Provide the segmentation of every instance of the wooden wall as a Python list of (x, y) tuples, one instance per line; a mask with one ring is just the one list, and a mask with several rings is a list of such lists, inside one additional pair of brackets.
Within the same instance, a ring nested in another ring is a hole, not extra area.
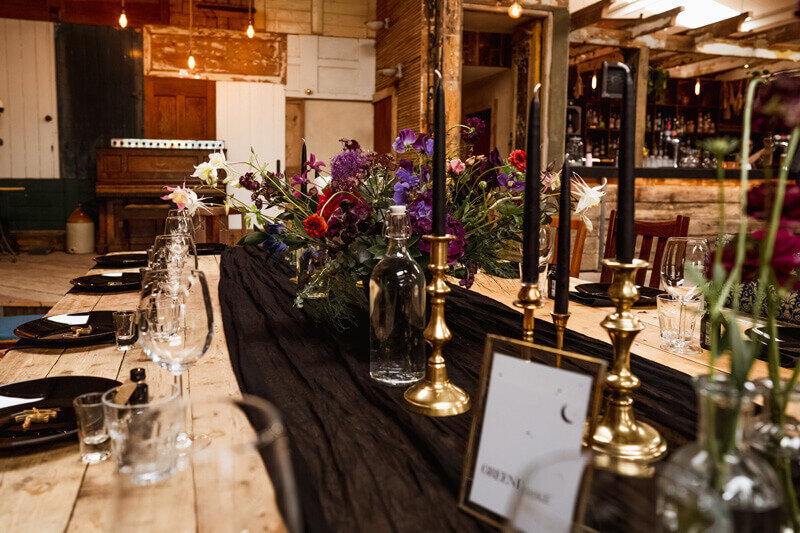
[(381, 0), (377, 7), (377, 19), (389, 18), (391, 22), (390, 28), (378, 31), (376, 37), (376, 68), (392, 67), (399, 63), (403, 65), (403, 77), (399, 81), (379, 75), (376, 78), (376, 93), (396, 85), (397, 111), (397, 129), (410, 128), (416, 131), (423, 129), (425, 124), (425, 104), (427, 81), (426, 69), (427, 59), (427, 29), (422, 0)]
[[(120, 12), (121, 2), (116, 0), (0, 0), (0, 17), (57, 22), (116, 26)], [(169, 23), (170, 11), (169, 0), (126, 0), (125, 4), (128, 21), (128, 27), (140, 27), (145, 24), (165, 24)]]

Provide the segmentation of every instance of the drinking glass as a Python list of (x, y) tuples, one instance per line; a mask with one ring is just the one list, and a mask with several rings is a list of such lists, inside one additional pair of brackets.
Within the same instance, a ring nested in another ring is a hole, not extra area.
[(85, 464), (96, 464), (106, 460), (110, 455), (109, 442), (109, 436), (105, 426), (102, 400), (103, 392), (93, 392), (80, 395), (73, 400), (73, 404), (77, 420), (78, 435), (81, 459)]
[(126, 351), (134, 347), (136, 339), (136, 311), (114, 311), (112, 315), (114, 324), (115, 336), (117, 349), (121, 351)]
[[(689, 269), (693, 269), (701, 274), (705, 274), (709, 257), (709, 247), (706, 239), (693, 237), (672, 237), (667, 240), (665, 247), (661, 265), (661, 283), (667, 293), (677, 298), (681, 304), (680, 309), (679, 324), (682, 329), (685, 322), (683, 316), (686, 310), (686, 303), (700, 296), (700, 288), (689, 273)], [(690, 343), (675, 346), (674, 353), (697, 353), (695, 348)], [(680, 338), (686, 338), (682, 330), (678, 333)]]
[(167, 214), (167, 218), (172, 217), (183, 217), (187, 218), (191, 221), (193, 230), (193, 236), (196, 242), (201, 242), (203, 240), (199, 238), (203, 236), (205, 228), (205, 217), (203, 216), (197, 211), (193, 214), (189, 214), (188, 210), (170, 209)]
[(272, 405), (259, 398), (245, 395), (241, 398), (215, 397), (193, 398), (190, 406), (194, 429), (212, 435), (209, 445), (202, 449), (192, 449), (179, 463), (186, 467), (160, 484), (142, 486), (133, 485), (122, 475), (114, 485), (111, 523), (115, 532), (130, 532), (173, 533), (176, 524), (188, 523), (197, 524), (198, 531), (234, 533), (285, 529), (291, 533), (303, 532), (302, 517), (291, 463), (288, 439), (279, 413)]
[(540, 290), (546, 295), (546, 281), (548, 266), (552, 258), (554, 249), (555, 237), (556, 233), (554, 228), (549, 225), (539, 227), (539, 249), (538, 272), (538, 279)]
[(696, 298), (685, 302), (669, 294), (658, 294), (657, 299), (657, 308), (661, 340), (661, 348), (674, 353), (701, 353), (699, 346), (692, 346), (697, 319), (703, 311), (702, 299)]
[[(139, 336), (142, 349), (149, 358), (173, 374), (175, 383), (183, 395), (183, 376), (186, 370), (204, 355), (210, 345), (213, 332), (213, 315), (208, 287), (205, 276), (200, 270), (152, 270), (150, 280), (144, 284), (140, 294), (139, 313)], [(185, 448), (191, 445), (193, 435), (181, 434), (178, 443), (179, 447)]]
[(183, 422), (183, 406), (177, 385), (171, 383), (165, 391), (159, 392), (152, 388), (148, 387), (149, 398), (147, 403), (130, 404), (117, 402), (116, 395), (120, 387), (105, 392), (102, 397), (105, 419), (119, 473), (128, 477), (130, 484), (139, 485), (160, 482), (172, 475), (177, 467), (178, 451), (176, 444)]
[(164, 230), (164, 235), (179, 234), (186, 234), (194, 238), (194, 226), (192, 218), (185, 216), (169, 216), (165, 219)]
[(191, 266), (196, 269), (198, 267), (198, 263), (195, 246), (190, 236), (186, 234), (174, 234), (170, 235), (161, 235), (156, 237), (154, 246), (153, 261), (149, 266), (152, 268), (166, 268), (180, 270), (187, 266), (187, 262)]

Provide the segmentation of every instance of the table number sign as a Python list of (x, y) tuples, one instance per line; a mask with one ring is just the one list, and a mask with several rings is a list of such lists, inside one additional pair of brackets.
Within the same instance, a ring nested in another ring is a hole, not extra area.
[(595, 420), (606, 364), (601, 360), (489, 334), (487, 339), (481, 374), (478, 403), (466, 456), (460, 501), (460, 508), (494, 525), (502, 525), (509, 516), (509, 511), (518, 499), (534, 499), (534, 506), (527, 504), (519, 508), (526, 510), (536, 507), (540, 513), (517, 513), (517, 526), (526, 531), (557, 531), (552, 521), (548, 522), (543, 516), (555, 516), (568, 525), (576, 511), (584, 468), (580, 461), (565, 462), (563, 467), (539, 476), (528, 477), (530, 466), (561, 454), (579, 457), (586, 432), (586, 420)]

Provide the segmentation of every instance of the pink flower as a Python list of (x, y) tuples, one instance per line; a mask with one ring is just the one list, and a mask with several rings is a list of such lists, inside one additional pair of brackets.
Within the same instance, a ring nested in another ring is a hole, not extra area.
[(196, 192), (188, 188), (185, 188), (185, 182), (183, 186), (171, 187), (167, 186), (164, 188), (171, 192), (170, 193), (160, 198), (164, 200), (171, 200), (179, 210), (187, 210), (191, 215), (199, 208), (206, 208), (203, 202), (203, 198), (198, 198)]
[(459, 159), (453, 159), (448, 162), (447, 170), (451, 173), (456, 175), (460, 174), (464, 171), (466, 167), (464, 163)]

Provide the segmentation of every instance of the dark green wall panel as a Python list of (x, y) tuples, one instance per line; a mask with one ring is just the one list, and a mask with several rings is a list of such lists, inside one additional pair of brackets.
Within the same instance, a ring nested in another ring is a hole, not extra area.
[(45, 179), (0, 179), (0, 187), (25, 187), (25, 192), (0, 192), (0, 219), (8, 230), (43, 230), (64, 229), (67, 218), (78, 204), (83, 204), (90, 215), (97, 213), (94, 199), (94, 180)]

